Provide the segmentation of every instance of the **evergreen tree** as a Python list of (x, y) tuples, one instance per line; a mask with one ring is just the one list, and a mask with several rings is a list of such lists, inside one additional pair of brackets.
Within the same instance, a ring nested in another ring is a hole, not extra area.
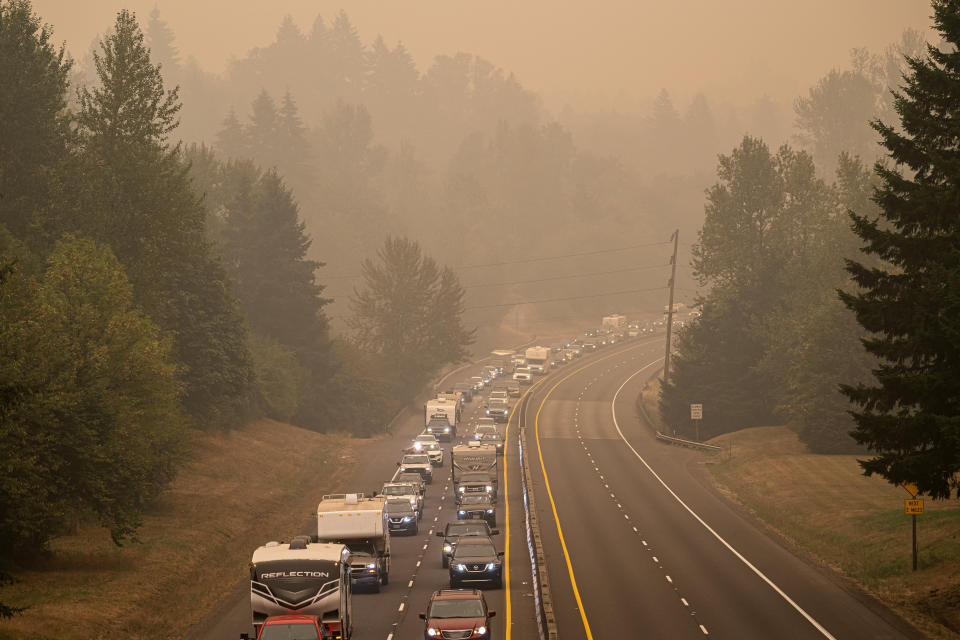
[(48, 209), (51, 196), (56, 187), (56, 169), (66, 155), (70, 137), (66, 98), (71, 62), (66, 59), (63, 47), (57, 49), (51, 42), (51, 31), (33, 12), (31, 4), (28, 0), (0, 0), (0, 223), (23, 242), (38, 232), (42, 237), (37, 241), (52, 245)]
[(216, 133), (215, 142), (216, 148), (225, 159), (237, 159), (250, 157), (250, 146), (246, 139), (246, 133), (236, 114), (235, 110), (231, 107), (221, 124), (221, 129)]
[(393, 373), (396, 397), (403, 397), (421, 386), (444, 365), (461, 361), (467, 354), (466, 348), (473, 342), (473, 333), (462, 327), (463, 291), (453, 271), (439, 266), (431, 257), (424, 255), (418, 243), (405, 238), (388, 237), (378, 254), (378, 261), (367, 259), (361, 264), (364, 278), (361, 288), (355, 290), (351, 303), (354, 313), (352, 324), (356, 332), (357, 343), (365, 350), (376, 355), (387, 369)]
[(198, 425), (208, 426), (227, 425), (243, 417), (252, 377), (243, 326), (230, 296), (223, 268), (213, 258), (204, 230), (205, 212), (190, 185), (179, 147), (167, 144), (167, 137), (175, 128), (179, 108), (176, 90), (165, 91), (159, 69), (151, 63), (134, 15), (124, 10), (118, 14), (114, 31), (105, 38), (94, 58), (100, 84), (92, 90), (85, 88), (79, 94), (81, 110), (78, 116), (83, 176), (74, 186), (81, 197), (70, 219), (78, 231), (109, 245), (123, 264), (134, 286), (137, 302), (174, 338), (173, 351), (182, 368), (185, 406)]
[(150, 52), (151, 59), (155, 61), (163, 72), (168, 81), (179, 76), (180, 64), (178, 51), (175, 45), (175, 35), (166, 22), (160, 18), (159, 8), (155, 7), (151, 12), (146, 33), (146, 37)]
[(860, 290), (841, 293), (841, 297), (870, 335), (863, 343), (881, 362), (874, 371), (875, 384), (844, 384), (843, 391), (856, 406), (854, 438), (876, 454), (860, 463), (867, 475), (877, 474), (892, 483), (914, 482), (922, 494), (937, 498), (960, 497), (960, 394), (956, 393), (960, 372), (960, 221), (957, 210), (960, 193), (960, 120), (957, 116), (960, 95), (960, 0), (933, 0), (934, 24), (948, 47), (928, 47), (927, 55), (908, 59), (909, 71), (894, 102), (902, 130), (877, 120), (873, 124), (896, 166), (876, 165), (881, 184), (874, 196), (883, 213), (876, 219), (860, 213), (851, 213), (855, 231), (865, 241), (864, 252), (885, 262), (879, 268), (849, 260), (848, 268)]

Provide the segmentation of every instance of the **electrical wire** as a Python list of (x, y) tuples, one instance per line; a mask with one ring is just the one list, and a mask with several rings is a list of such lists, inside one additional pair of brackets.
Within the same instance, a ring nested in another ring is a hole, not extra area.
[(605, 275), (668, 267), (670, 263), (661, 264), (598, 272), (594, 272), (570, 275), (566, 276), (557, 276), (519, 281), (491, 283), (480, 283), (462, 286), (465, 289), (471, 289), (498, 286), (504, 286), (560, 280), (594, 276)]
[[(487, 267), (504, 266), (515, 264), (522, 264), (568, 258), (620, 252), (641, 248), (645, 248), (670, 244), (670, 242), (656, 242), (654, 243), (649, 243), (626, 246), (617, 248), (564, 254), (534, 258), (530, 258), (519, 260), (463, 265), (452, 267), (456, 271), (466, 269), (483, 268)], [(353, 275), (339, 275), (327, 276), (322, 279), (329, 280), (356, 279), (363, 277), (361, 273)]]
[(666, 290), (667, 286), (653, 288), (625, 290), (586, 295), (534, 300), (519, 301), (486, 305), (481, 305), (469, 307), (465, 307), (463, 311), (468, 311), (482, 309), (507, 307), (555, 302), (620, 295)]

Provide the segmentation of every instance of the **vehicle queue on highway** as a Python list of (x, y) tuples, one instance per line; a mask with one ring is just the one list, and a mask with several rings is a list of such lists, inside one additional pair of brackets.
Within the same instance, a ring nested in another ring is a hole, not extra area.
[[(505, 436), (499, 425), (510, 422), (512, 403), (534, 379), (587, 353), (653, 329), (626, 323), (625, 318), (617, 326), (585, 331), (582, 336), (544, 347), (532, 347), (521, 354), (504, 350), (477, 375), (450, 385), (424, 406), (424, 429), (399, 453), (395, 472), (375, 491), (325, 495), (317, 508), (317, 535), (294, 537), (289, 543), (271, 542), (255, 550), (250, 567), (253, 623), (257, 640), (347, 640), (353, 629), (352, 592), (378, 592), (389, 583), (391, 536), (418, 535), (426, 501), (432, 499), (434, 479), (449, 468), (455, 516), (446, 523), (437, 523), (435, 535), (443, 539), (437, 561), (447, 572), (449, 585), (438, 585), (421, 612), (424, 638), (486, 639), (491, 637), (490, 621), (497, 613), (489, 608), (483, 590), (503, 587), (504, 555), (496, 541), (498, 537), (499, 458), (504, 454)], [(462, 418), (468, 403), (483, 404), (469, 424)]]

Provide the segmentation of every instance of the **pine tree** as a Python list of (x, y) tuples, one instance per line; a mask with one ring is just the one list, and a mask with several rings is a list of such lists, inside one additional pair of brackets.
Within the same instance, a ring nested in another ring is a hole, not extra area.
[(885, 262), (879, 268), (849, 260), (848, 269), (860, 290), (841, 293), (841, 298), (856, 315), (858, 322), (872, 335), (863, 342), (869, 352), (881, 360), (874, 372), (875, 384), (846, 384), (841, 389), (856, 406), (854, 438), (876, 454), (860, 463), (866, 475), (877, 474), (892, 483), (915, 482), (921, 493), (936, 498), (960, 497), (960, 396), (957, 392), (960, 369), (960, 222), (957, 207), (960, 197), (960, 0), (933, 0), (934, 22), (947, 47), (928, 47), (927, 56), (908, 59), (909, 71), (894, 102), (902, 130), (877, 120), (873, 124), (896, 167), (878, 163), (875, 169), (882, 183), (873, 197), (883, 211), (878, 219), (852, 212), (853, 228), (865, 243), (864, 252)]
[(178, 51), (175, 45), (175, 34), (166, 22), (160, 18), (159, 8), (155, 7), (150, 14), (146, 35), (151, 57), (160, 67), (168, 81), (179, 76), (180, 64)]
[(43, 231), (49, 224), (48, 203), (56, 183), (56, 168), (67, 154), (67, 145), (70, 138), (68, 115), (66, 111), (68, 79), (71, 68), (63, 47), (57, 49), (51, 42), (51, 31), (33, 12), (28, 0), (0, 0), (0, 223), (23, 242), (38, 231), (44, 236), (37, 241), (52, 245), (49, 231)]
[(231, 107), (221, 124), (221, 128), (217, 133), (215, 139), (215, 147), (225, 159), (238, 159), (250, 156), (250, 146), (247, 141), (245, 129), (238, 119), (235, 110)]
[(178, 145), (171, 147), (166, 140), (176, 126), (179, 107), (176, 90), (166, 91), (158, 68), (152, 64), (135, 16), (125, 10), (118, 14), (114, 31), (106, 37), (94, 58), (100, 83), (92, 90), (85, 88), (79, 93), (81, 108), (78, 118), (83, 172), (74, 187), (80, 196), (71, 220), (75, 230), (109, 245), (125, 268), (132, 282), (137, 301), (174, 339), (174, 353), (181, 366), (185, 406), (197, 424), (205, 426), (228, 425), (244, 416), (252, 377), (242, 321), (236, 311), (222, 267), (213, 257), (205, 233), (205, 211), (191, 187)]

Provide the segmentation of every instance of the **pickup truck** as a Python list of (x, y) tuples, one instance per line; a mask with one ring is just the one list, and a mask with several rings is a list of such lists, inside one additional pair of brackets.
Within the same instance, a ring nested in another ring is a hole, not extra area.
[(433, 479), (432, 466), (429, 456), (425, 454), (405, 454), (397, 464), (401, 472), (415, 472), (420, 474), (426, 484), (431, 484)]

